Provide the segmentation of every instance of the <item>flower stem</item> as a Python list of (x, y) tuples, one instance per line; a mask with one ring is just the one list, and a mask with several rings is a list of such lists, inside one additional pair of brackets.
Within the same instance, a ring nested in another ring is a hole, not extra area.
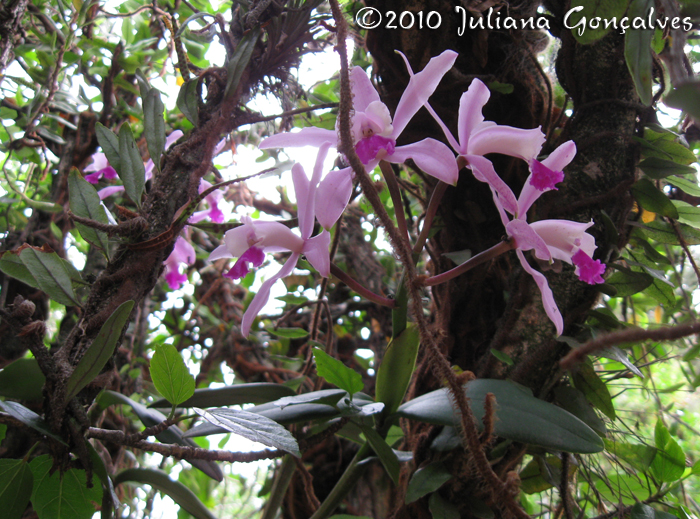
[(460, 265), (450, 270), (435, 276), (426, 279), (423, 283), (424, 286), (434, 286), (450, 280), (460, 275), (485, 262), (495, 258), (500, 255), (512, 249), (516, 248), (515, 239), (509, 238), (492, 247), (474, 256)]
[(444, 194), (449, 184), (440, 181), (435, 187), (431, 196), (423, 223), (422, 229), (416, 242), (413, 248), (413, 253), (416, 254), (422, 250), (428, 238), (432, 223)]
[(393, 308), (396, 306), (396, 302), (392, 299), (378, 295), (361, 285), (355, 280), (336, 265), (331, 262), (331, 273), (339, 279), (359, 295), (375, 303)]
[(391, 196), (394, 209), (394, 211), (399, 232), (406, 240), (410, 239), (401, 196), (397, 180), (391, 164), (381, 159), (379, 165), (384, 177)]

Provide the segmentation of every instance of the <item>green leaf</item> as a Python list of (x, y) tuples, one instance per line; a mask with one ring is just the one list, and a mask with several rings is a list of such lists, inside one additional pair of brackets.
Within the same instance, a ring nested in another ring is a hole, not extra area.
[(390, 341), (377, 372), (376, 385), (376, 401), (385, 403), (384, 414), (391, 414), (397, 410), (403, 399), (414, 371), (420, 342), (419, 332), (416, 325), (412, 323), (397, 336)]
[(259, 414), (225, 408), (213, 409), (205, 411), (195, 407), (196, 412), (206, 420), (216, 426), (262, 444), (286, 451), (297, 457), (301, 457), (297, 441), (286, 429), (276, 422)]
[(664, 103), (670, 107), (680, 109), (691, 115), (696, 119), (700, 119), (700, 82), (696, 81), (690, 81), (674, 88), (664, 99)]
[(99, 332), (71, 374), (66, 384), (66, 402), (74, 397), (88, 384), (97, 377), (113, 355), (122, 331), (130, 315), (135, 302), (131, 300), (121, 304), (103, 324)]
[[(453, 504), (441, 497), (439, 493), (435, 492), (429, 497), (429, 509), (433, 519), (460, 519), (460, 513), (457, 507)], [(484, 515), (482, 510), (478, 511), (483, 513), (480, 515), (473, 509), (476, 504), (473, 500), (470, 503), (472, 507), (472, 515), (481, 519), (486, 518), (490, 519), (494, 517), (493, 513)]]
[(301, 328), (279, 328), (267, 327), (266, 330), (271, 334), (279, 337), (286, 338), (294, 339), (307, 337), (309, 334), (307, 331)]
[(57, 302), (66, 306), (80, 306), (72, 287), (71, 272), (66, 265), (66, 261), (61, 259), (54, 251), (49, 252), (32, 247), (24, 247), (18, 256), (35, 281), (35, 284), (51, 298)]
[(287, 396), (274, 401), (273, 403), (281, 408), (291, 405), (308, 404), (312, 403), (317, 404), (323, 404), (332, 406), (336, 406), (341, 399), (342, 398), (347, 396), (347, 391), (340, 389), (331, 389), (329, 390), (323, 390), (291, 396)]
[(556, 402), (563, 408), (581, 420), (594, 430), (600, 436), (604, 438), (607, 432), (606, 426), (596, 413), (587, 400), (584, 394), (578, 389), (568, 386), (558, 386), (554, 391)]
[[(496, 417), (494, 426), (495, 434), (501, 437), (528, 444), (538, 445), (556, 450), (579, 453), (589, 453), (600, 452), (603, 448), (603, 442), (596, 433), (578, 418), (560, 408), (536, 398), (527, 389), (507, 381), (486, 379), (478, 379), (467, 383), (464, 387), (479, 428), (483, 428), (484, 404), (487, 393), (494, 393), (497, 402)], [(452, 399), (444, 388), (418, 397), (400, 406), (395, 416), (441, 425), (458, 426), (461, 421), (454, 411)]]
[(31, 500), (34, 509), (40, 519), (90, 519), (94, 515), (96, 507), (102, 500), (102, 488), (97, 484), (88, 489), (86, 475), (84, 470), (70, 469), (62, 473), (59, 469), (50, 474), (53, 463), (52, 458), (46, 454), (36, 458), (30, 462), (30, 467), (33, 474), (34, 483)]
[(682, 165), (688, 165), (696, 161), (693, 151), (677, 141), (678, 135), (666, 130), (657, 132), (646, 127), (643, 138), (633, 137), (634, 140), (642, 145), (642, 153), (644, 158), (655, 157), (667, 160), (671, 160)]
[(577, 389), (583, 392), (588, 401), (612, 420), (616, 420), (616, 414), (609, 391), (605, 383), (599, 377), (590, 363), (586, 362), (579, 365), (578, 369), (572, 374), (572, 380)]
[(227, 98), (232, 95), (236, 91), (242, 75), (248, 65), (257, 42), (260, 35), (260, 28), (257, 27), (246, 32), (239, 42), (237, 47), (227, 65), (227, 82), (223, 97)]
[(666, 194), (661, 191), (648, 179), (642, 178), (632, 186), (631, 190), (633, 195), (639, 204), (647, 210), (656, 213), (672, 218), (678, 219), (678, 214), (676, 208)]
[(604, 37), (611, 29), (611, 27), (606, 28), (604, 23), (600, 23), (598, 28), (594, 29), (587, 26), (585, 22), (597, 17), (601, 19), (606, 20), (614, 18), (619, 19), (624, 15), (627, 9), (628, 0), (610, 0), (606, 1), (588, 0), (572, 0), (570, 7), (571, 8), (567, 26), (576, 40), (582, 44), (590, 44)]
[(97, 139), (110, 165), (119, 173), (121, 170), (121, 161), (119, 144), (119, 140), (115, 133), (98, 122), (95, 127)]
[(196, 127), (198, 126), (198, 110), (199, 96), (197, 91), (199, 78), (195, 78), (185, 82), (181, 87), (177, 98), (176, 105), (187, 119)]
[[(114, 404), (123, 404), (128, 405), (132, 408), (134, 412), (146, 427), (152, 427), (166, 420), (166, 416), (158, 411), (147, 407), (134, 401), (126, 396), (116, 392), (106, 390), (101, 393), (98, 398), (98, 402), (102, 409)], [(169, 444), (176, 444), (194, 447), (199, 447), (195, 442), (185, 437), (184, 433), (179, 427), (172, 425), (167, 429), (155, 436), (159, 441)], [(223, 481), (223, 474), (216, 462), (204, 460), (198, 460), (195, 459), (187, 461), (192, 465), (200, 470), (209, 477), (219, 482)]]
[(156, 88), (151, 88), (143, 99), (144, 123), (144, 135), (146, 139), (148, 150), (151, 158), (157, 171), (160, 171), (160, 158), (165, 148), (166, 134), (165, 136), (164, 106), (159, 92)]
[(452, 474), (447, 469), (442, 462), (437, 461), (419, 469), (413, 474), (406, 490), (405, 499), (405, 503), (409, 504), (430, 493), (437, 491), (441, 486), (452, 478)]
[[(89, 452), (94, 474), (96, 474), (102, 483), (103, 493), (107, 491), (109, 498), (106, 504), (111, 508), (108, 510), (102, 509), (103, 517), (112, 517), (111, 513), (111, 509), (117, 508), (120, 504), (120, 500), (116, 494), (112, 480), (108, 474), (104, 461), (99, 455), (90, 442), (86, 442)], [(105, 501), (103, 498), (103, 505)]]
[(679, 222), (689, 225), (696, 228), (700, 228), (700, 208), (691, 205), (685, 202), (678, 200), (673, 200), (672, 202), (677, 210), (678, 216), (677, 218)]
[(136, 205), (140, 208), (142, 195), (145, 187), (145, 168), (137, 145), (135, 141), (130, 127), (128, 123), (124, 123), (121, 127), (119, 133), (119, 154), (121, 158), (121, 167), (118, 172), (124, 186), (126, 193)]
[(617, 346), (613, 346), (598, 353), (599, 356), (613, 360), (621, 363), (625, 366), (633, 373), (640, 378), (644, 378), (643, 374), (629, 359), (628, 354)]
[[(522, 491), (528, 494), (538, 493), (553, 487), (559, 485), (561, 480), (561, 458), (554, 456), (545, 457), (537, 455), (520, 471), (521, 487)], [(570, 462), (568, 471), (570, 477), (576, 472), (577, 468), (575, 464)]]
[(635, 272), (629, 269), (621, 267), (616, 267), (618, 270), (606, 280), (606, 284), (613, 286), (616, 290), (615, 297), (626, 297), (640, 292), (652, 284), (653, 280), (652, 276), (648, 274), (639, 272)]
[(666, 182), (680, 189), (686, 193), (693, 196), (700, 196), (700, 187), (697, 182), (694, 178), (687, 178), (676, 176), (671, 176), (666, 178)]
[(648, 157), (637, 165), (648, 176), (656, 180), (667, 178), (676, 175), (682, 175), (693, 174), (697, 171), (690, 166), (681, 165), (673, 161), (655, 157)]
[(632, 444), (605, 439), (604, 441), (606, 450), (615, 457), (623, 460), (636, 470), (640, 472), (647, 472), (657, 453), (657, 449), (648, 445)]
[(195, 385), (194, 377), (190, 373), (186, 366), (182, 357), (175, 347), (170, 344), (163, 344), (156, 347), (156, 350), (150, 362), (150, 374), (157, 391), (165, 398), (175, 406), (176, 406), (193, 396)]
[[(177, 405), (181, 407), (219, 407), (252, 403), (256, 404), (268, 402), (295, 395), (295, 391), (287, 386), (273, 383), (248, 383), (213, 389), (196, 389), (192, 397)], [(153, 403), (148, 407), (170, 407), (169, 402), (163, 398)]]
[(360, 423), (359, 426), (368, 442), (379, 458), (380, 461), (395, 485), (399, 484), (400, 463), (396, 454), (393, 450), (379, 434), (375, 429)]
[(131, 468), (123, 471), (116, 475), (114, 482), (115, 486), (127, 482), (132, 482), (149, 485), (153, 488), (168, 496), (184, 510), (190, 514), (196, 519), (217, 519), (189, 488), (177, 481), (173, 481), (166, 473), (159, 470), (139, 468)]
[(497, 359), (503, 363), (509, 366), (515, 365), (514, 364), (514, 362), (511, 357), (506, 354), (505, 353), (495, 349), (491, 348), (490, 353)]
[(632, 508), (630, 516), (630, 519), (655, 519), (655, 510), (651, 506), (641, 503), (636, 503)]
[[(650, 106), (652, 101), (652, 63), (651, 42), (654, 36), (654, 28), (640, 29), (631, 30), (625, 33), (625, 47), (624, 51), (625, 59), (636, 89), (642, 103), (646, 106)], [(630, 19), (637, 17), (645, 18), (650, 13), (650, 8), (654, 6), (654, 0), (632, 0), (627, 13)]]
[(7, 401), (0, 401), (0, 408), (24, 424), (34, 429), (42, 434), (50, 437), (62, 444), (67, 446), (67, 444), (58, 436), (53, 433), (46, 422), (39, 415), (17, 402)]
[[(674, 228), (669, 224), (658, 220), (644, 224), (633, 223), (638, 228), (634, 230), (635, 235), (638, 232), (648, 238), (656, 241), (661, 244), (666, 244), (679, 245), (679, 239)], [(700, 230), (694, 228), (684, 224), (680, 224), (677, 226), (680, 234), (687, 245), (696, 245), (700, 244)]]
[[(95, 187), (81, 177), (77, 170), (74, 168), (69, 172), (68, 182), (70, 205), (71, 211), (77, 216), (90, 219), (102, 224), (110, 223), (104, 208), (101, 204)], [(82, 237), (89, 243), (101, 249), (107, 253), (109, 250), (109, 242), (106, 233), (76, 222), (76, 225)]]
[(20, 358), (5, 367), (0, 373), (0, 396), (19, 400), (34, 401), (39, 401), (43, 399), (43, 394), (42, 389), (45, 382), (45, 378), (35, 358)]
[(345, 365), (340, 361), (330, 356), (322, 350), (318, 348), (314, 348), (313, 353), (315, 360), (318, 375), (324, 378), (329, 383), (347, 391), (351, 397), (355, 393), (361, 391), (364, 387), (361, 375)]
[(685, 471), (685, 456), (683, 450), (673, 438), (660, 420), (658, 420), (655, 429), (655, 439), (657, 448), (657, 452), (651, 464), (651, 471), (655, 478), (663, 482), (669, 483), (674, 482), (681, 478)]
[(32, 493), (33, 483), (33, 477), (32, 472), (29, 466), (24, 460), (14, 459), (0, 459), (0, 510), (2, 510), (4, 519), (20, 519), (24, 512), (29, 502)]

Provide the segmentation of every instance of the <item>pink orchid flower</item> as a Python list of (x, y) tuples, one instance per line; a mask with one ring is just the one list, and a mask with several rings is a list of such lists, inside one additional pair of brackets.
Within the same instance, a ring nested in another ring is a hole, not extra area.
[(180, 271), (180, 267), (194, 264), (196, 257), (195, 251), (193, 247), (186, 238), (182, 236), (178, 236), (173, 250), (164, 263), (165, 268), (164, 272), (164, 276), (170, 288), (174, 290), (181, 288), (183, 284), (187, 281), (187, 274)]
[[(187, 222), (190, 223), (196, 223), (208, 218), (215, 223), (222, 223), (225, 221), (225, 217), (218, 204), (223, 200), (223, 195), (220, 190), (217, 189), (205, 197), (204, 201), (208, 208), (204, 210), (194, 212)], [(212, 187), (212, 184), (201, 178), (198, 190), (200, 194)]]
[[(572, 140), (560, 146), (542, 162), (533, 159), (531, 166), (531, 173), (526, 182), (517, 201), (509, 187), (502, 181), (495, 183), (488, 182), (491, 188), (497, 208), (508, 235), (515, 240), (517, 255), (524, 270), (533, 277), (542, 295), (543, 306), (548, 316), (555, 326), (559, 336), (563, 333), (563, 320), (545, 276), (531, 267), (522, 251), (532, 250), (538, 259), (550, 262), (556, 259), (575, 265), (575, 272), (581, 280), (589, 284), (604, 283), (602, 276), (606, 267), (600, 260), (593, 260), (592, 256), (597, 247), (593, 236), (585, 232), (593, 225), (593, 221), (586, 223), (554, 219), (544, 220), (527, 224), (526, 217), (527, 212), (537, 198), (547, 191), (556, 189), (555, 184), (562, 181), (564, 176), (562, 169), (572, 161), (576, 152), (576, 147)], [(507, 213), (515, 216), (511, 221)]]
[[(403, 146), (396, 146), (396, 141), (410, 120), (434, 92), (443, 76), (453, 65), (457, 57), (457, 52), (449, 50), (430, 60), (422, 71), (412, 76), (398, 104), (393, 120), (387, 107), (381, 100), (365, 71), (359, 67), (353, 68), (350, 77), (353, 100), (352, 132), (356, 152), (368, 171), (374, 169), (381, 159), (393, 163), (402, 163), (412, 158), (419, 168), (428, 174), (450, 184), (456, 184), (458, 173), (453, 153), (443, 143), (431, 138)], [(319, 221), (324, 228), (331, 228), (348, 202), (352, 191), (352, 168), (331, 171), (318, 186), (318, 205), (328, 209)], [(312, 127), (307, 127), (296, 133), (282, 133), (264, 139), (260, 145), (260, 149), (305, 146), (319, 146), (326, 142), (337, 148), (339, 142), (338, 131)], [(343, 207), (336, 215), (329, 208), (338, 208)]]
[(291, 255), (280, 271), (264, 282), (251, 302), (242, 319), (241, 332), (245, 337), (249, 334), (254, 319), (268, 301), (272, 285), (278, 280), (291, 274), (303, 253), (312, 266), (324, 277), (328, 277), (330, 273), (330, 233), (325, 229), (318, 235), (312, 237), (315, 216), (319, 216), (316, 205), (318, 185), (322, 174), (323, 163), (331, 143), (324, 143), (320, 147), (311, 179), (309, 179), (300, 164), (295, 164), (292, 169), (292, 175), (297, 201), (300, 236), (281, 223), (272, 221), (254, 221), (249, 217), (242, 217), (243, 225), (226, 232), (224, 236), (224, 243), (215, 249), (208, 258), (213, 261), (220, 258), (233, 257), (238, 259), (230, 270), (225, 276), (235, 280), (244, 277), (249, 271), (249, 266), (258, 267), (263, 264), (267, 252), (291, 251)]
[(116, 179), (117, 175), (116, 171), (112, 166), (111, 167), (105, 154), (100, 152), (92, 155), (92, 163), (84, 168), (84, 172), (93, 172), (83, 177), (89, 182), (96, 185), (102, 177), (108, 180)]
[[(495, 171), (492, 162), (484, 156), (493, 152), (522, 159), (530, 163), (537, 157), (546, 138), (540, 128), (530, 129), (522, 129), (504, 125), (498, 125), (494, 122), (484, 120), (483, 109), (490, 97), (490, 90), (480, 79), (474, 79), (465, 93), (461, 96), (458, 118), (458, 141), (428, 103), (425, 106), (441, 127), (450, 145), (471, 170), (476, 179), (494, 186), (498, 186), (503, 195), (502, 203), (511, 210), (515, 208), (515, 196), (506, 197), (507, 187)], [(404, 58), (410, 74), (413, 74), (408, 61)]]

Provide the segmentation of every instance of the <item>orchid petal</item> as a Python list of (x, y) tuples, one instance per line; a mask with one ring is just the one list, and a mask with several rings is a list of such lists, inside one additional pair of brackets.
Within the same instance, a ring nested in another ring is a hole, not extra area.
[(353, 177), (351, 168), (345, 168), (340, 170), (334, 170), (328, 173), (324, 179), (319, 183), (316, 193), (316, 200), (315, 205), (316, 217), (323, 228), (329, 229), (333, 226), (340, 216), (349, 202), (353, 187)]
[(322, 175), (323, 166), (328, 150), (330, 147), (330, 143), (324, 143), (319, 149), (313, 171), (311, 180), (309, 180), (302, 166), (297, 163), (292, 168), (292, 175), (297, 202), (297, 212), (301, 237), (305, 240), (310, 237), (313, 231), (315, 207), (315, 195), (319, 181)]
[(282, 223), (274, 221), (255, 221), (252, 225), (254, 229), (254, 237), (251, 239), (255, 242), (249, 245), (255, 245), (267, 252), (277, 252), (288, 251), (300, 253), (303, 247), (304, 240)]
[(393, 154), (395, 150), (395, 140), (378, 135), (373, 135), (370, 137), (364, 138), (358, 141), (355, 147), (355, 150), (363, 165), (367, 165), (374, 159), (378, 157), (381, 152), (384, 156)]
[(302, 251), (308, 261), (323, 277), (329, 277), (330, 273), (330, 252), (329, 254), (331, 235), (325, 228), (320, 234), (311, 238), (306, 240), (304, 247)]
[(516, 253), (524, 270), (532, 276), (541, 293), (543, 306), (547, 315), (556, 327), (557, 335), (561, 335), (564, 330), (563, 318), (557, 306), (547, 280), (543, 274), (533, 269), (527, 261), (522, 251), (516, 248)]
[(93, 162), (87, 166), (82, 170), (85, 172), (92, 172), (99, 171), (109, 166), (108, 160), (105, 154), (101, 152), (97, 152), (99, 153), (94, 153), (91, 157)]
[(165, 145), (165, 150), (168, 150), (175, 142), (181, 138), (184, 134), (181, 130), (175, 130), (166, 138)]
[(394, 116), (393, 123), (394, 128), (392, 136), (396, 138), (403, 131), (410, 120), (427, 101), (434, 92), (443, 77), (453, 66), (458, 54), (451, 50), (446, 50), (438, 56), (431, 58), (423, 70), (415, 75), (411, 74), (409, 83), (401, 97)]
[(240, 256), (228, 273), (224, 274), (224, 277), (234, 280), (240, 279), (246, 276), (250, 272), (249, 263), (254, 267), (258, 267), (262, 265), (266, 256), (263, 251), (257, 247), (252, 246)]
[(576, 268), (576, 273), (579, 277), (579, 279), (591, 285), (603, 283), (606, 281), (602, 278), (607, 266), (599, 260), (594, 260), (582, 250), (578, 250), (572, 257), (572, 261)]
[(574, 142), (570, 140), (557, 147), (547, 158), (542, 161), (542, 164), (554, 171), (562, 171), (572, 161), (576, 154), (576, 146)]
[(534, 249), (535, 256), (541, 260), (550, 261), (553, 257), (544, 239), (524, 220), (516, 219), (509, 222), (506, 226), (506, 230), (509, 236), (515, 239), (516, 245), (518, 249), (524, 251)]
[(338, 143), (337, 131), (314, 127), (307, 127), (298, 132), (290, 132), (277, 134), (266, 138), (257, 146), (262, 149), (292, 147), (313, 146), (319, 147), (326, 142), (330, 142), (332, 147), (337, 147)]
[(531, 172), (522, 188), (518, 201), (519, 210), (517, 216), (523, 219), (535, 201), (544, 193), (548, 191), (558, 189), (553, 185), (563, 179), (563, 172), (553, 170), (537, 160), (533, 160), (530, 166)]
[(487, 183), (497, 194), (503, 208), (511, 214), (517, 214), (518, 203), (511, 189), (501, 178), (496, 172), (491, 161), (481, 156), (475, 155), (466, 155), (465, 157), (468, 161), (474, 176), (477, 180)]
[(572, 263), (571, 257), (576, 251), (580, 249), (589, 256), (592, 256), (597, 247), (593, 236), (585, 232), (589, 228), (593, 225), (593, 221), (586, 223), (577, 222), (566, 220), (550, 219), (540, 221), (530, 224), (531, 228), (545, 241), (553, 257), (570, 264)]
[(182, 286), (188, 279), (186, 273), (180, 273), (178, 265), (168, 265), (166, 267), (164, 276), (166, 281), (168, 285), (171, 290), (176, 290), (182, 287)]
[(171, 260), (180, 263), (184, 263), (191, 265), (196, 261), (196, 254), (193, 246), (189, 241), (181, 236), (178, 236), (172, 252), (166, 261)]
[(124, 187), (122, 186), (108, 186), (98, 191), (98, 195), (100, 199), (100, 200), (104, 200), (106, 198), (118, 192), (123, 191), (124, 191)]
[(355, 66), (351, 71), (350, 76), (351, 89), (353, 96), (353, 109), (357, 112), (364, 112), (369, 105), (374, 102), (381, 102), (379, 95), (365, 71), (360, 67)]
[(522, 159), (529, 162), (539, 154), (546, 137), (539, 127), (530, 130), (501, 125), (491, 125), (472, 133), (468, 138), (468, 154), (473, 155), (486, 155), (490, 153), (498, 153)]
[(483, 108), (490, 98), (490, 92), (487, 86), (481, 81), (475, 78), (470, 85), (467, 91), (462, 94), (460, 101), (458, 128), (458, 137), (460, 147), (458, 151), (461, 154), (466, 154), (468, 150), (468, 144), (470, 136), (474, 132), (478, 125), (484, 121), (484, 117), (482, 112)]
[(212, 251), (208, 259), (210, 261), (214, 261), (223, 258), (229, 258), (233, 257), (225, 244), (221, 244)]
[(252, 325), (256, 317), (268, 301), (272, 285), (278, 280), (291, 274), (299, 259), (300, 254), (294, 253), (285, 263), (281, 270), (263, 283), (243, 315), (241, 326), (241, 332), (243, 336), (248, 336)]
[(409, 159), (413, 159), (417, 166), (426, 173), (446, 183), (454, 185), (457, 183), (459, 172), (453, 152), (443, 143), (431, 138), (427, 138), (421, 141), (404, 146), (396, 147), (394, 153), (385, 157), (384, 160), (393, 163), (402, 163)]

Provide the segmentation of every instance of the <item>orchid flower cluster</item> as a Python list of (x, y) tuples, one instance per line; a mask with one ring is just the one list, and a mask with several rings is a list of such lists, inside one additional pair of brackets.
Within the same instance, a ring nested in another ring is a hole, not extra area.
[[(355, 66), (350, 75), (353, 104), (351, 128), (355, 151), (366, 169), (371, 171), (382, 161), (401, 164), (411, 158), (422, 171), (447, 184), (457, 184), (460, 169), (468, 168), (477, 180), (488, 184), (503, 225), (524, 270), (532, 276), (541, 293), (543, 305), (558, 334), (563, 333), (564, 323), (545, 276), (530, 265), (523, 252), (531, 250), (537, 259), (549, 262), (559, 260), (573, 265), (580, 280), (590, 284), (602, 283), (606, 265), (592, 259), (596, 246), (593, 236), (586, 232), (594, 223), (552, 219), (528, 223), (527, 213), (537, 199), (565, 179), (563, 170), (573, 159), (577, 151), (573, 140), (563, 143), (542, 161), (538, 160), (546, 137), (540, 128), (524, 129), (501, 125), (484, 119), (483, 109), (490, 97), (490, 91), (484, 83), (475, 78), (460, 100), (456, 138), (427, 102), (443, 77), (453, 66), (458, 54), (449, 50), (430, 60), (422, 71), (415, 74), (403, 55), (410, 78), (393, 117), (362, 68)], [(351, 167), (330, 171), (323, 177), (323, 164), (329, 149), (339, 147), (339, 131), (308, 127), (299, 131), (274, 135), (263, 140), (260, 149), (309, 146), (317, 146), (319, 150), (310, 180), (299, 163), (293, 166), (292, 175), (298, 210), (298, 234), (280, 222), (254, 220), (246, 216), (241, 219), (241, 225), (225, 233), (223, 243), (212, 252), (209, 259), (236, 258), (235, 263), (224, 276), (236, 281), (265, 262), (265, 253), (292, 252), (280, 270), (263, 283), (243, 316), (241, 332), (248, 336), (255, 318), (268, 301), (272, 285), (281, 278), (290, 275), (303, 255), (323, 277), (329, 277), (331, 268), (329, 231), (349, 204), (355, 174)], [(448, 145), (431, 138), (397, 147), (397, 140), (411, 119), (422, 106), (426, 108), (443, 130)], [(527, 161), (530, 173), (518, 198), (496, 172), (493, 163), (485, 156), (497, 153)], [(186, 279), (179, 266), (194, 262), (194, 250), (185, 236), (179, 237), (172, 253), (165, 263), (165, 276), (170, 288), (179, 287)], [(104, 158), (96, 156), (86, 180), (95, 183), (101, 178), (110, 179), (116, 175)], [(215, 193), (207, 198), (209, 209), (193, 214), (190, 223), (208, 217), (217, 222), (223, 221), (223, 215), (217, 207), (222, 195)], [(122, 188), (114, 185), (99, 192), (102, 198)], [(168, 140), (168, 146), (180, 137), (175, 131)], [(313, 236), (316, 221), (320, 224), (321, 232)], [(210, 186), (203, 180), (200, 192)]]

